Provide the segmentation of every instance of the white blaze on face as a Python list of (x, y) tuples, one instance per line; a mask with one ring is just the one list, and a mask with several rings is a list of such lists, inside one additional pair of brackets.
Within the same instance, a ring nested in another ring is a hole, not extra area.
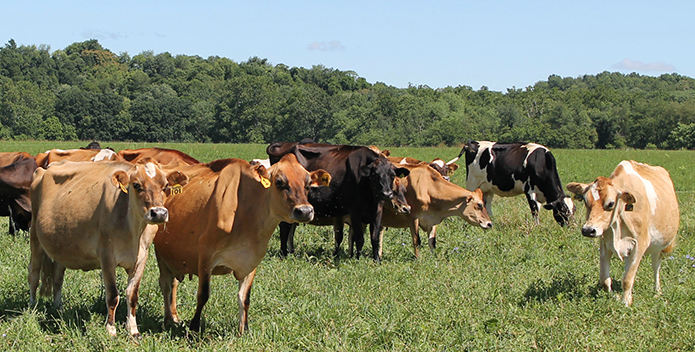
[(156, 169), (154, 164), (152, 163), (147, 163), (145, 166), (145, 171), (148, 177), (153, 178), (156, 176)]
[(633, 167), (631, 163), (627, 161), (620, 162), (620, 164), (628, 175), (632, 175), (639, 178), (642, 182), (645, 188), (650, 206), (652, 215), (655, 215), (655, 212), (657, 204), (658, 197), (654, 187), (652, 183), (648, 180), (644, 179)]
[(431, 163), (434, 164), (435, 164), (441, 168), (444, 168), (445, 166), (445, 164), (443, 160), (435, 160)]
[(590, 188), (590, 192), (595, 202), (596, 201), (600, 200), (600, 197), (599, 193), (597, 189), (597, 184), (595, 183), (593, 183)]

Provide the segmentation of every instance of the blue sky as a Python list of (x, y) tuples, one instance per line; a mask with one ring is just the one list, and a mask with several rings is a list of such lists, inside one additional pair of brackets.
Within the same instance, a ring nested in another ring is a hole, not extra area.
[(673, 72), (695, 78), (695, 1), (561, 1), (407, 1), (219, 1), (124, 1), (110, 2), (66, 0), (56, 1), (23, 0), (3, 3), (0, 25), (0, 43), (5, 44), (12, 38), (20, 45), (48, 45), (52, 50), (63, 49), (71, 43), (94, 39), (117, 54), (125, 52), (133, 56), (147, 50), (205, 57), (216, 55), (240, 62), (254, 56), (268, 59), (270, 63), (309, 68), (318, 65), (356, 73), (371, 83), (381, 82), (398, 87), (412, 85), (427, 85), (433, 88), (467, 85), (477, 90), (484, 85), (492, 90), (505, 92), (508, 87), (525, 88), (553, 74), (574, 77), (606, 71), (635, 72), (645, 75), (657, 75)]

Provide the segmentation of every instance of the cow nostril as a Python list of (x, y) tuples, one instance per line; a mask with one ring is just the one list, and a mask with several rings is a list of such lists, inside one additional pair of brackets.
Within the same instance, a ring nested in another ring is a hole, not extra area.
[(292, 217), (295, 220), (303, 222), (307, 222), (313, 220), (314, 214), (314, 210), (312, 206), (308, 205), (304, 204), (306, 205), (299, 205), (293, 208)]
[(581, 231), (583, 236), (590, 237), (595, 237), (596, 233), (596, 231), (594, 228), (590, 227), (582, 227), (582, 229)]
[(168, 211), (166, 208), (162, 207), (154, 207), (149, 210), (147, 214), (147, 220), (154, 222), (164, 222), (168, 221)]

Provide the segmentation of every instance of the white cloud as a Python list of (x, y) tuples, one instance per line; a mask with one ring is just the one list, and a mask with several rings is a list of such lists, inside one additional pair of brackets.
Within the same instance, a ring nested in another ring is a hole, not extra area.
[(664, 62), (659, 62), (645, 63), (640, 61), (627, 59), (625, 59), (611, 66), (612, 68), (620, 70), (640, 71), (659, 72), (671, 72), (676, 71), (675, 66)]
[(324, 51), (326, 52), (341, 51), (345, 50), (345, 48), (340, 41), (334, 41), (324, 41), (320, 42), (316, 41), (309, 44), (307, 48), (312, 51)]

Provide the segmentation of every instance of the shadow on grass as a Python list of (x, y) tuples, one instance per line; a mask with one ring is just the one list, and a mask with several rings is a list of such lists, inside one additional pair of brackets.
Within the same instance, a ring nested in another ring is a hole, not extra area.
[(525, 293), (523, 298), (519, 303), (520, 306), (526, 306), (530, 303), (534, 302), (541, 303), (549, 302), (572, 301), (586, 297), (597, 298), (601, 290), (598, 284), (593, 284), (594, 278), (588, 278), (587, 275), (579, 276), (571, 273), (567, 273), (562, 277), (554, 277), (552, 281), (548, 282), (540, 279), (530, 284)]

